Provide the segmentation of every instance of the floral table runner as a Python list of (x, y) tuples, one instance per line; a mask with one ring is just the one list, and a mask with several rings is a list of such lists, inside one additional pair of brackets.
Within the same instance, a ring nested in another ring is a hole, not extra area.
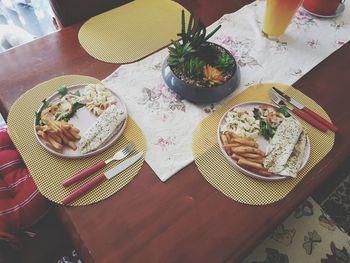
[(291, 85), (333, 52), (350, 40), (350, 1), (345, 2), (345, 11), (339, 17), (330, 19), (323, 19), (311, 16), (300, 8), (283, 37), (278, 41), (271, 41), (262, 36), (261, 30), (265, 8), (265, 1), (259, 0), (234, 13), (226, 15), (209, 27), (210, 31), (220, 23), (223, 27), (209, 40), (222, 45), (233, 54), (241, 70), (241, 82), (236, 91), (227, 98), (218, 103), (199, 106), (181, 99), (166, 87), (161, 75), (161, 69), (168, 53), (166, 48), (136, 63), (121, 66), (103, 82), (110, 88), (116, 91), (124, 100), (128, 107), (128, 111), (141, 128), (146, 138), (148, 151), (146, 157), (148, 163), (161, 180), (165, 181), (181, 169), (193, 161), (191, 146), (192, 142), (192, 133), (202, 119), (252, 84), (263, 82), (276, 82)]

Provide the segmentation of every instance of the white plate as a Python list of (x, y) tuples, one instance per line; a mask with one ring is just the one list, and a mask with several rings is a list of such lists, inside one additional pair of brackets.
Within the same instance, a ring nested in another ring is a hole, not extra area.
[[(91, 152), (84, 154), (80, 153), (77, 148), (75, 151), (65, 145), (62, 152), (57, 152), (46, 145), (41, 137), (38, 136), (35, 130), (35, 117), (34, 119), (34, 132), (36, 137), (39, 142), (46, 150), (55, 155), (61, 157), (74, 159), (83, 158), (95, 155), (105, 150), (115, 143), (116, 141), (122, 134), (125, 129), (127, 121), (127, 117), (123, 122), (117, 129), (113, 134), (111, 138), (104, 144), (97, 149)], [(80, 130), (80, 135), (83, 135), (86, 130), (94, 123), (97, 117), (85, 107), (81, 107), (83, 108), (78, 109), (74, 116), (68, 121)], [(109, 90), (113, 95), (116, 99), (116, 106), (121, 109), (127, 113), (127, 110), (125, 104), (117, 94), (111, 90)], [(82, 93), (87, 84), (80, 84), (68, 87), (68, 92), (73, 93), (78, 90)], [(52, 102), (57, 100), (62, 96), (57, 92), (45, 100)]]
[(344, 3), (340, 3), (335, 13), (331, 15), (323, 15), (315, 13), (312, 12), (307, 9), (303, 6), (303, 3), (301, 7), (305, 12), (306, 12), (314, 16), (322, 18), (333, 18), (337, 17), (342, 13), (344, 12), (345, 8), (345, 7)]
[[(279, 176), (278, 175), (274, 176), (266, 177), (250, 171), (245, 169), (237, 164), (237, 162), (230, 157), (225, 151), (220, 138), (221, 132), (221, 128), (225, 123), (225, 119), (228, 113), (233, 110), (239, 108), (243, 108), (248, 110), (252, 110), (255, 106), (255, 108), (263, 106), (268, 106), (277, 109), (274, 105), (266, 103), (252, 101), (254, 102), (248, 102), (236, 105), (226, 112), (225, 113), (220, 120), (217, 133), (218, 137), (218, 143), (222, 153), (229, 162), (231, 164), (237, 169), (243, 173), (251, 177), (262, 180), (270, 181), (274, 181), (285, 180), (291, 177)], [(268, 147), (269, 143), (263, 136), (259, 135), (257, 138), (257, 142), (261, 151), (266, 152)], [(306, 151), (304, 157), (303, 163), (299, 171), (305, 166), (309, 158), (310, 154), (310, 143), (307, 135)]]

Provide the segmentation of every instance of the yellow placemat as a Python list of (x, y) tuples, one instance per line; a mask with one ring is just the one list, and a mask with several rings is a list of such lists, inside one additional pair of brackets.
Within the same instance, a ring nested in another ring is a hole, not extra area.
[[(8, 117), (8, 131), (16, 147), (20, 153), (30, 172), (39, 190), (45, 197), (54, 202), (61, 203), (61, 200), (83, 183), (90, 180), (99, 174), (98, 173), (85, 180), (85, 181), (67, 188), (62, 187), (62, 183), (76, 173), (98, 162), (109, 158), (129, 141), (135, 142), (136, 147), (136, 151), (146, 151), (146, 143), (142, 132), (135, 122), (129, 117), (127, 122), (127, 126), (123, 134), (113, 146), (96, 156), (77, 160), (60, 158), (51, 154), (42, 147), (37, 140), (34, 133), (34, 113), (40, 106), (42, 100), (55, 92), (60, 86), (67, 85), (72, 85), (84, 83), (97, 83), (100, 81), (91, 77), (74, 75), (58, 77), (38, 85), (24, 94), (13, 104)], [(114, 178), (103, 183), (87, 194), (70, 204), (70, 205), (75, 206), (85, 205), (97, 202), (110, 196), (122, 188), (136, 176), (144, 161), (144, 157), (140, 160)], [(119, 162), (115, 161), (101, 171), (105, 171), (116, 165)]]
[[(168, 0), (137, 0), (99, 15), (92, 18), (82, 25), (78, 35), (80, 43), (87, 52), (93, 57), (106, 62), (115, 63), (129, 63), (140, 59), (148, 55), (169, 44), (171, 39), (175, 40), (179, 38), (177, 35), (181, 30), (181, 10), (185, 10), (182, 6), (175, 2)], [(186, 18), (190, 15), (186, 10)]]
[(308, 134), (311, 148), (309, 160), (304, 168), (298, 174), (296, 178), (290, 178), (283, 181), (274, 182), (257, 180), (245, 175), (234, 168), (225, 158), (221, 152), (217, 142), (217, 131), (219, 122), (224, 113), (235, 105), (241, 103), (251, 101), (258, 101), (271, 103), (269, 96), (269, 90), (274, 86), (284, 91), (300, 102), (306, 105), (330, 121), (330, 119), (326, 112), (314, 101), (293, 87), (281, 84), (258, 84), (250, 87), (227, 103), (221, 108), (204, 119), (198, 126), (193, 134), (193, 141), (192, 148), (195, 162), (199, 170), (204, 177), (211, 185), (224, 194), (234, 200), (245, 204), (256, 205), (263, 205), (275, 202), (285, 197), (302, 179), (333, 147), (335, 135), (331, 132), (324, 133), (314, 128), (306, 122), (300, 119)]

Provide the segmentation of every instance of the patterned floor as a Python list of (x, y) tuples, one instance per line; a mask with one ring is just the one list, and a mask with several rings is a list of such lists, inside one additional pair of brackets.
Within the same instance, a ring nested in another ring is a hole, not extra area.
[[(333, 189), (329, 195), (325, 196), (332, 184), (326, 184), (326, 188), (322, 188), (314, 197), (322, 205), (320, 205), (310, 197), (302, 204), (279, 226), (245, 259), (243, 263), (298, 263), (307, 262), (314, 263), (318, 262), (323, 263), (350, 263), (350, 175), (349, 170), (342, 170), (339, 174), (333, 181), (341, 180), (339, 184), (333, 185)], [(73, 250), (72, 254), (61, 258), (57, 263), (82, 263), (75, 251)]]
[(340, 228), (346, 233), (350, 236), (350, 173), (345, 179), (325, 201), (321, 203), (321, 208), (329, 214), (338, 226)]

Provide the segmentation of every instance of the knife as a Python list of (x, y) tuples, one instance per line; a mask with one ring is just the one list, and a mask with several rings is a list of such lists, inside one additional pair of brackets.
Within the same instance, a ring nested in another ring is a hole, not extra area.
[(63, 199), (62, 204), (66, 205), (70, 203), (91, 190), (95, 187), (103, 182), (112, 178), (129, 167), (141, 158), (143, 154), (143, 152), (142, 151), (137, 154), (133, 156), (122, 162), (113, 168), (109, 170), (103, 174), (100, 175), (80, 187)]
[(332, 131), (335, 132), (339, 129), (333, 124), (325, 119), (317, 113), (308, 108), (294, 99), (289, 96), (283, 92), (274, 87), (271, 88), (276, 92), (283, 98), (288, 102), (298, 109), (304, 111), (315, 119), (320, 122)]

